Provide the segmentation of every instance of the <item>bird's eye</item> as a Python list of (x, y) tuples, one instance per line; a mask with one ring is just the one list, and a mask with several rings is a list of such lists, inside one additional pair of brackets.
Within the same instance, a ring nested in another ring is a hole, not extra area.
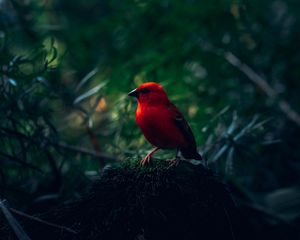
[(140, 94), (141, 92), (142, 94), (150, 92), (151, 91), (147, 88), (144, 88), (140, 90)]

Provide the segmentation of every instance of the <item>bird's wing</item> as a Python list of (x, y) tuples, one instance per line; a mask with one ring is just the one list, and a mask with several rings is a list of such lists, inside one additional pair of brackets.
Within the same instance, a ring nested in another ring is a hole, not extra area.
[(192, 131), (190, 127), (187, 122), (183, 116), (177, 108), (173, 103), (169, 103), (168, 108), (174, 121), (176, 126), (180, 131), (181, 132), (188, 143), (189, 146), (193, 148), (196, 148), (196, 142)]

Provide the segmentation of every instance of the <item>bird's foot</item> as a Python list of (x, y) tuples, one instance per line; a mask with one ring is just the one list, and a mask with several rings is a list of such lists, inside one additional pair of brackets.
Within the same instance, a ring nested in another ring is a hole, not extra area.
[(180, 161), (180, 157), (176, 157), (175, 159), (167, 160), (169, 163), (169, 164), (168, 168), (173, 167), (174, 165), (174, 167), (178, 165)]
[(140, 161), (140, 165), (143, 166), (150, 163), (151, 158), (154, 153), (160, 149), (157, 147), (154, 149), (149, 153), (145, 156), (145, 158)]
[(149, 153), (145, 158), (140, 161), (140, 165), (143, 166), (150, 163), (151, 156), (149, 156)]

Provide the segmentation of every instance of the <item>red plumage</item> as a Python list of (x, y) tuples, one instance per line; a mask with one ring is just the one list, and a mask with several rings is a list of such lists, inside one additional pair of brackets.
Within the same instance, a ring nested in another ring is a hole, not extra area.
[[(156, 147), (153, 151), (148, 154), (141, 162), (142, 165), (150, 161), (151, 156), (159, 149), (179, 149), (184, 157), (190, 159), (202, 160), (201, 156), (197, 151), (195, 139), (191, 129), (183, 116), (172, 102), (168, 98), (166, 93), (162, 86), (153, 82), (149, 82), (141, 85), (127, 95), (136, 97), (138, 101), (138, 106), (136, 112), (136, 121), (147, 140)], [(176, 163), (178, 162), (177, 155), (176, 157)]]

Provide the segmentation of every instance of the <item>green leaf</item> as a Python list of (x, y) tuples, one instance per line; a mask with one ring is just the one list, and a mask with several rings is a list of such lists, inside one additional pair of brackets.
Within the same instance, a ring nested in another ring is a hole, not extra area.
[(99, 90), (103, 88), (106, 84), (108, 82), (103, 82), (99, 84), (93, 88), (84, 93), (76, 98), (73, 102), (74, 106), (75, 105), (90, 97), (95, 94), (99, 92)]
[(238, 140), (250, 131), (251, 131), (251, 130), (257, 121), (258, 120), (258, 116), (256, 115), (255, 115), (248, 125), (247, 125), (237, 134), (236, 135), (234, 138), (234, 141), (237, 141)]
[(17, 86), (17, 84), (16, 80), (15, 80), (11, 78), (8, 79), (8, 80), (11, 85), (16, 86)]
[(13, 230), (15, 234), (19, 240), (30, 240), (29, 236), (26, 233), (22, 227), (11, 213), (6, 205), (5, 206), (6, 202), (5, 200), (1, 201), (0, 199), (0, 208), (2, 211), (2, 212), (7, 220), (9, 224)]
[(263, 203), (267, 209), (268, 209), (277, 216), (282, 219), (289, 222), (294, 220), (299, 217), (300, 217), (300, 188), (298, 187), (290, 187), (288, 188), (281, 188), (266, 194), (263, 200)]
[(226, 144), (224, 146), (220, 148), (220, 149), (213, 157), (211, 161), (211, 162), (215, 162), (216, 161), (228, 150), (229, 146), (230, 145)]
[(76, 87), (75, 92), (78, 92), (83, 85), (89, 80), (93, 77), (94, 77), (97, 72), (98, 72), (98, 68), (95, 68), (87, 74), (78, 84)]
[(229, 135), (233, 134), (234, 130), (235, 131), (237, 127), (238, 118), (236, 110), (235, 112), (234, 110), (232, 122), (231, 123), (227, 130), (227, 134)]
[(228, 152), (226, 160), (226, 163), (225, 170), (228, 175), (231, 175), (233, 172), (233, 165), (234, 157), (233, 159), (234, 153), (234, 149), (235, 151), (234, 147), (231, 147)]

